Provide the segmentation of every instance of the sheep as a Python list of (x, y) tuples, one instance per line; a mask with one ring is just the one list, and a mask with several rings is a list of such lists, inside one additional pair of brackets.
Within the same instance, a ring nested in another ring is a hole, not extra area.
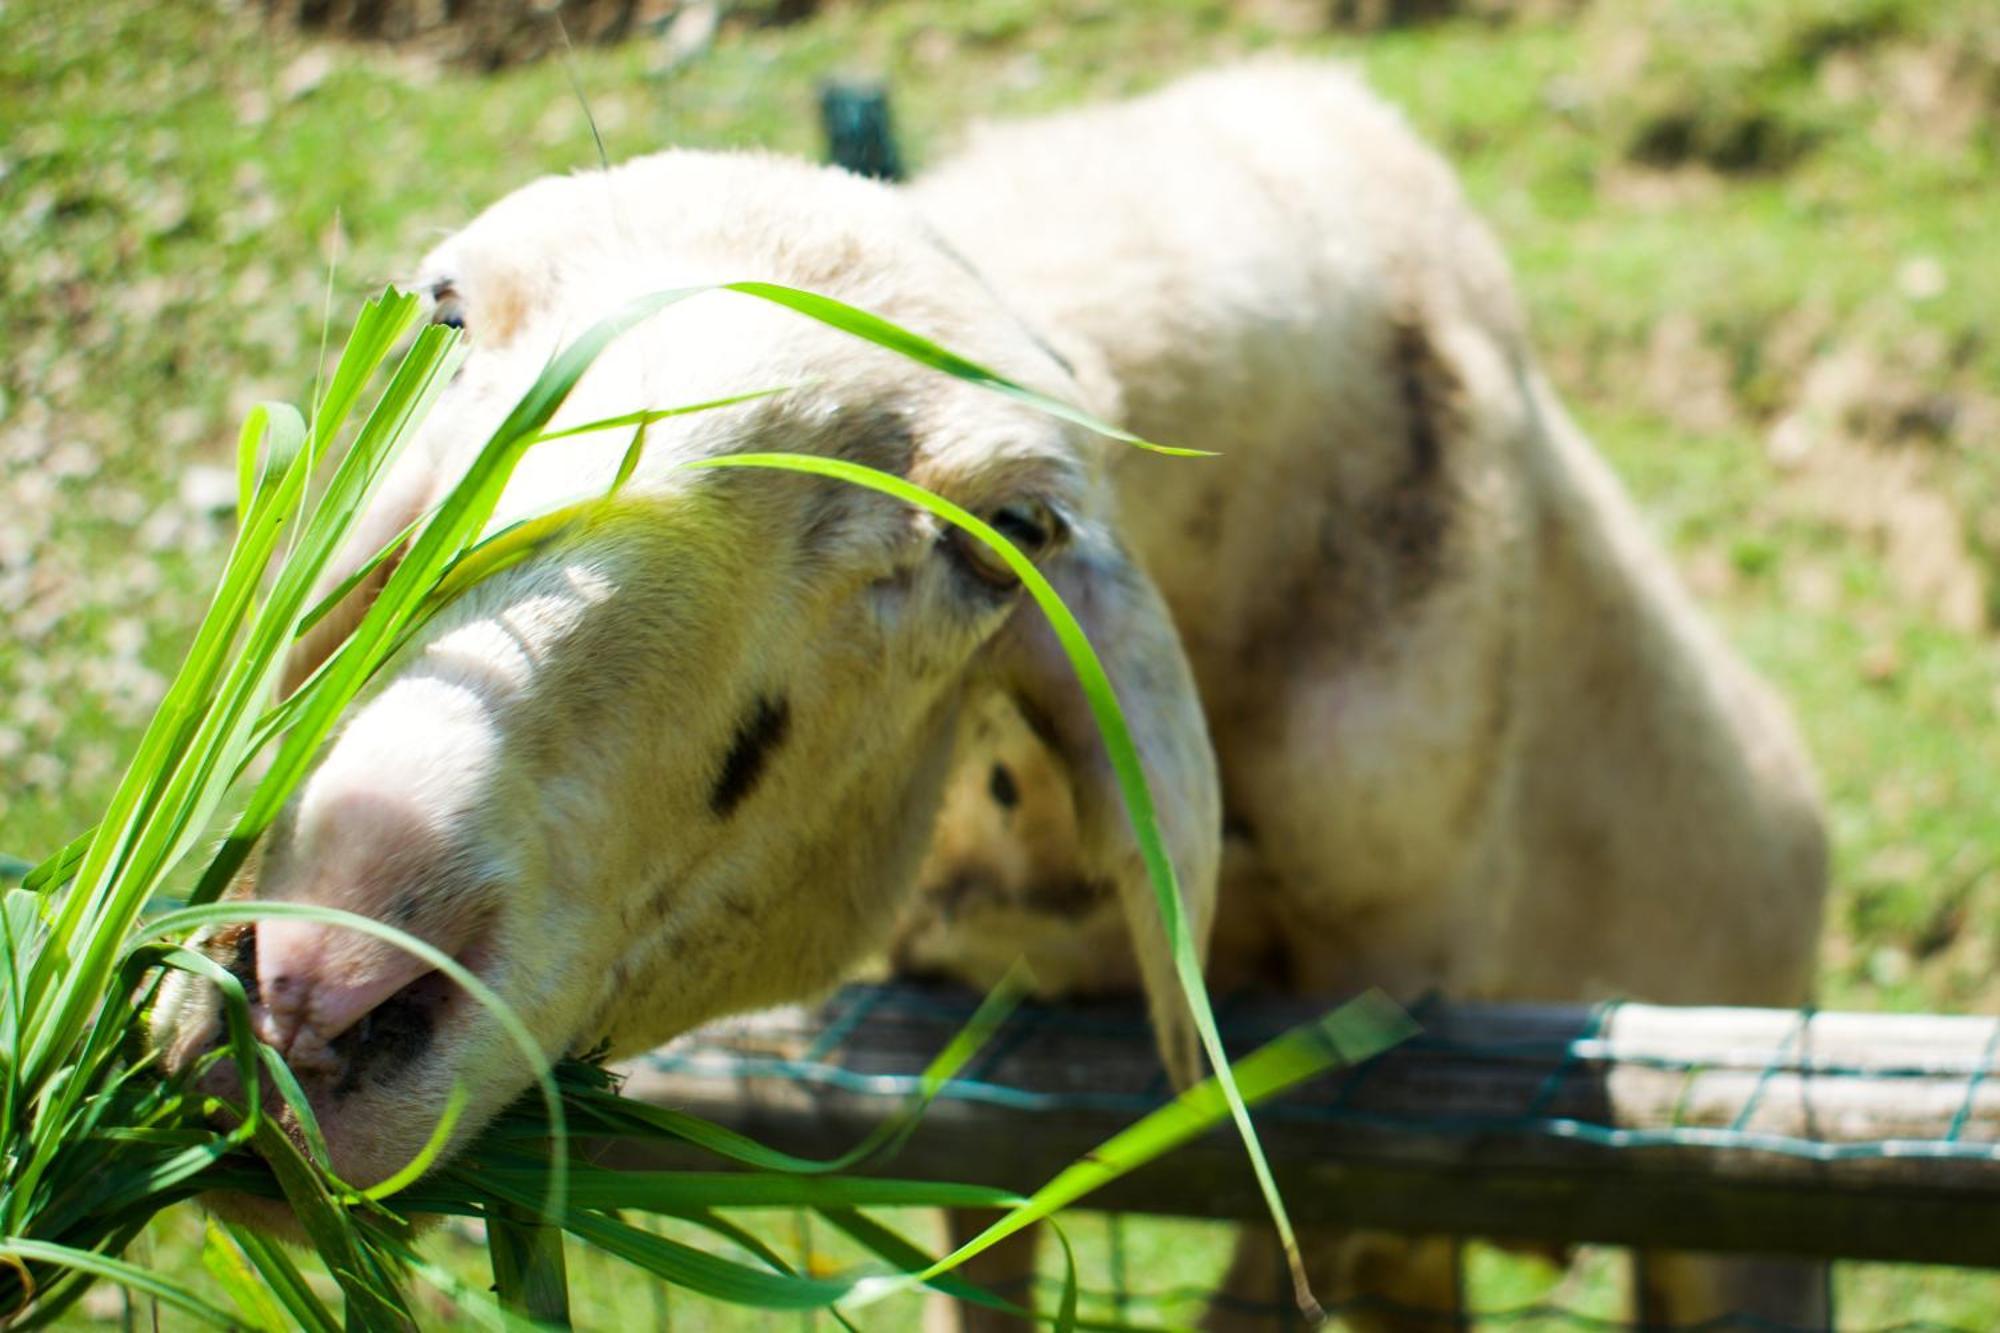
[[(982, 515), (1036, 561), (1097, 644), (1132, 725), (1196, 936), (1208, 936), (1225, 852), (1271, 885), (1302, 988), (1443, 985), (1458, 993), (1794, 1003), (1807, 986), (1825, 860), (1812, 774), (1781, 707), (1697, 616), (1623, 495), (1536, 369), (1500, 254), (1440, 161), (1347, 72), (1279, 61), (1193, 78), (1141, 100), (982, 135), (954, 161), (902, 188), (756, 153), (669, 152), (517, 190), (436, 248), (418, 268), (437, 320), (463, 326), (471, 353), (328, 579), (332, 587), (441, 494), (553, 351), (639, 292), (754, 277), (819, 291), (873, 310), (1140, 435), (1222, 451), (1220, 461), (1157, 457), (739, 296), (703, 295), (643, 322), (596, 363), (551, 425), (789, 385), (789, 391), (657, 424), (628, 484), (531, 558), (476, 585), (424, 626), (356, 706), (269, 836), (249, 893), (390, 920), (464, 962), (517, 1011), (546, 1051), (643, 1049), (720, 1015), (814, 994), (888, 939), (925, 856), (964, 722), (1004, 699), (1048, 750), (1066, 800), (1065, 867), (1118, 921), (1169, 1072), (1185, 1083), (1201, 1069), (1153, 898), (1103, 752), (1062, 653), (1008, 569), (928, 513), (829, 480), (680, 466), (758, 448), (832, 456), (897, 473)], [(254, 988), (257, 1031), (298, 1070), (338, 1174), (365, 1186), (407, 1162), (463, 1083), (459, 1144), (526, 1086), (530, 1074), (491, 1016), (399, 951), (338, 927), (275, 918), (210, 944)], [(510, 480), (494, 525), (608, 489), (628, 440), (600, 433), (539, 447)], [(184, 1068), (220, 1038), (214, 989), (176, 981), (156, 1025), (169, 1068)], [(287, 677), (301, 680), (351, 626), (379, 580), (364, 582), (298, 649)]]

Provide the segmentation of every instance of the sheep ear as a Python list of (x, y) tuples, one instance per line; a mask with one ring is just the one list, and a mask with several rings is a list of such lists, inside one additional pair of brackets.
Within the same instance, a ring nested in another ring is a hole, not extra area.
[[(344, 547), (325, 568), (314, 596), (316, 602), (348, 580), (422, 514), (430, 496), (432, 476), (427, 465), (391, 472), (366, 512), (360, 516)], [(380, 563), (317, 623), (296, 641), (286, 659), (280, 677), (280, 696), (290, 696), (354, 630), (392, 574), (401, 555), (399, 548)]]
[[(1214, 908), (1220, 844), (1220, 792), (1215, 757), (1189, 665), (1164, 601), (1152, 581), (1107, 530), (1078, 527), (1068, 545), (1043, 570), (1079, 621), (1105, 666), (1137, 747), (1198, 954), (1204, 957)], [(1083, 875), (1114, 884), (1126, 917), (1163, 1062), (1177, 1086), (1190, 1086), (1202, 1076), (1199, 1039), (1176, 971), (1158, 901), (1107, 753), (1072, 666), (1039, 608), (1024, 603), (1004, 634), (1000, 662), (1021, 708), (1067, 768), (1074, 794)]]

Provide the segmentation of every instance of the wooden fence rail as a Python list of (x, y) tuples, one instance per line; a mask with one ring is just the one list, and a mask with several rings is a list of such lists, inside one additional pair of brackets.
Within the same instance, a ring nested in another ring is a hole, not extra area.
[[(2000, 1019), (1725, 1009), (1450, 1005), (1419, 1008), (1424, 1034), (1365, 1067), (1324, 1078), (1257, 1113), (1260, 1131), (1295, 1219), (1317, 1223), (1548, 1242), (1585, 1242), (2000, 1267)], [(851, 987), (821, 1006), (779, 1010), (710, 1027), (628, 1067), (628, 1093), (708, 1117), (791, 1153), (826, 1157), (848, 1148), (907, 1103), (918, 1075), (970, 1012), (964, 996), (905, 988)], [(1164, 1094), (1142, 1014), (1124, 1007), (1027, 1007), (1015, 1015), (895, 1155), (864, 1170), (1029, 1190), (1134, 1119)], [(1239, 1142), (1224, 1128), (1091, 1197), (1091, 1208), (1226, 1219), (1262, 1216)], [(1232, 1045), (1245, 1049), (1320, 1011), (1276, 1003), (1230, 1008), (1223, 1021)], [(714, 1167), (712, 1157), (622, 1148), (630, 1165)]]

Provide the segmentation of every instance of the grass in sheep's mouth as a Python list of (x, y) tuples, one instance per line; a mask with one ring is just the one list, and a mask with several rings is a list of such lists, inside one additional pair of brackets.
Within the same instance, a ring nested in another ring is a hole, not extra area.
[[(308, 1091), (320, 1090), (338, 1104), (370, 1080), (389, 1081), (416, 1064), (433, 1046), (438, 1028), (464, 998), (462, 989), (435, 969), (412, 980), (351, 1026), (322, 1042), (324, 1052), (333, 1056), (331, 1063), (287, 1061)], [(241, 985), (246, 1002), (254, 1013), (260, 1001), (255, 925), (248, 922), (219, 931), (211, 940), (206, 951)], [(453, 960), (476, 976), (482, 972), (488, 951), (483, 942), (461, 951)], [(226, 1033), (218, 1032), (210, 1049), (218, 1050), (226, 1044)]]
[[(601, 1068), (571, 1060), (550, 1071), (527, 1030), (465, 962), (373, 920), (292, 903), (217, 902), (355, 694), (448, 597), (523, 558), (588, 507), (579, 505), (483, 536), (508, 475), (601, 349), (627, 327), (692, 294), (695, 288), (645, 297), (581, 337), (542, 373), (451, 493), (409, 537), (403, 556), (351, 636), (294, 695), (267, 707), (288, 647), (325, 610), (310, 595), (389, 465), (448, 381), (460, 357), (455, 330), (419, 329), (349, 437), (364, 393), (420, 318), (417, 300), (391, 290), (365, 308), (309, 417), (279, 403), (256, 408), (239, 441), (238, 531), (207, 614), (98, 825), (26, 872), (0, 902), (6, 975), (0, 979), (0, 1321), (22, 1330), (52, 1323), (94, 1279), (114, 1279), (213, 1325), (337, 1329), (343, 1324), (279, 1245), (233, 1224), (211, 1230), (212, 1261), (234, 1310), (118, 1257), (159, 1210), (212, 1190), (284, 1200), (340, 1288), (347, 1327), (409, 1327), (406, 1288), (413, 1274), (440, 1287), (466, 1316), (508, 1327), (510, 1314), (414, 1255), (407, 1218), (415, 1211), (486, 1216), (503, 1300), (521, 1309), (529, 1282), (504, 1254), (525, 1227), (557, 1227), (669, 1282), (743, 1305), (800, 1311), (871, 1298), (921, 1281), (993, 1305), (947, 1275), (948, 1267), (1231, 1115), (1262, 1167), (1242, 1106), (1401, 1037), (1407, 1021), (1394, 1008), (1365, 1003), (1279, 1040), (1227, 1071), (1131, 740), (1101, 667), (1055, 592), (1000, 533), (900, 478), (822, 459), (762, 454), (714, 464), (816, 472), (892, 494), (959, 525), (1016, 569), (1064, 639), (1112, 754), (1151, 864), (1192, 1007), (1221, 1073), (1104, 1145), (1028, 1199), (1002, 1191), (903, 1182), (896, 1203), (999, 1207), (1003, 1221), (942, 1263), (878, 1228), (850, 1231), (895, 1277), (801, 1275), (715, 1209), (731, 1197), (708, 1177), (649, 1174), (640, 1191), (618, 1174), (568, 1161), (568, 1133), (691, 1141), (730, 1163), (778, 1173), (759, 1199), (821, 1210), (837, 1224), (884, 1197), (880, 1183), (828, 1175), (899, 1139), (893, 1124), (832, 1164), (788, 1158), (700, 1120), (621, 1099)], [(453, 1139), (457, 1097), (423, 1152), (381, 1185), (354, 1190), (331, 1174), (306, 1092), (285, 1063), (251, 1036), (256, 979), (250, 922), (275, 915), (307, 919), (389, 938), (434, 968), (333, 1043), (354, 1078), (422, 1055), (441, 1009), (470, 1001), (487, 1009), (538, 1072), (536, 1090), (492, 1125), (448, 1170), (423, 1179)], [(1130, 439), (870, 314), (792, 289), (745, 282), (731, 288), (893, 349), (917, 363)], [(226, 1034), (220, 1048), (164, 1078), (144, 1022), (165, 974), (187, 971), (219, 993)], [(728, 1260), (632, 1225), (621, 1209), (684, 1217), (746, 1248), (759, 1262)], [(1003, 987), (932, 1066), (913, 1116), (979, 1045), (1013, 996)], [(198, 1090), (200, 1074), (221, 1059), (234, 1061), (244, 1094), (237, 1117)], [(742, 397), (572, 428), (633, 430), (623, 483), (654, 419), (742, 402)], [(189, 873), (188, 907), (155, 915), (149, 905)], [(225, 805), (241, 805), (219, 850), (197, 862)], [(186, 942), (198, 930), (221, 932), (223, 962)], [(298, 1143), (266, 1111), (268, 1093), (291, 1109)], [(1054, 1322), (1074, 1322), (1074, 1281)], [(245, 779), (253, 759), (269, 755), (260, 778)]]

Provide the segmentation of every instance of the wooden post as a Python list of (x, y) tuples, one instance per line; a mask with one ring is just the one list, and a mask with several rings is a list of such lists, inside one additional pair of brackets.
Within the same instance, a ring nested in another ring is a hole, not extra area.
[[(1261, 1136), (1297, 1222), (1524, 1240), (2000, 1267), (2000, 1019), (1679, 1008), (1452, 1005), (1420, 1009), (1423, 1035), (1361, 1070), (1329, 1076), (1256, 1113)], [(629, 1066), (628, 1094), (710, 1118), (788, 1152), (832, 1157), (904, 1105), (920, 1069), (962, 1024), (972, 1002), (946, 993), (855, 987), (816, 1008), (785, 1009), (716, 1025)], [(1163, 1086), (1143, 1014), (1135, 1007), (1096, 1005), (1021, 1010), (894, 1156), (862, 1170), (1031, 1190), (1158, 1102)], [(1245, 1220), (1261, 1218), (1262, 1205), (1233, 1131), (1222, 1128), (1089, 1198), (1091, 1208)], [(1226, 1005), (1224, 1026), (1233, 1049), (1245, 1050), (1333, 1005)], [(625, 1146), (611, 1161), (713, 1170), (718, 1162), (694, 1149)]]
[(529, 1210), (503, 1206), (489, 1213), (486, 1220), (489, 1252), (495, 1280), (495, 1289), (504, 1308), (549, 1327), (570, 1328), (566, 1270), (562, 1231)]

